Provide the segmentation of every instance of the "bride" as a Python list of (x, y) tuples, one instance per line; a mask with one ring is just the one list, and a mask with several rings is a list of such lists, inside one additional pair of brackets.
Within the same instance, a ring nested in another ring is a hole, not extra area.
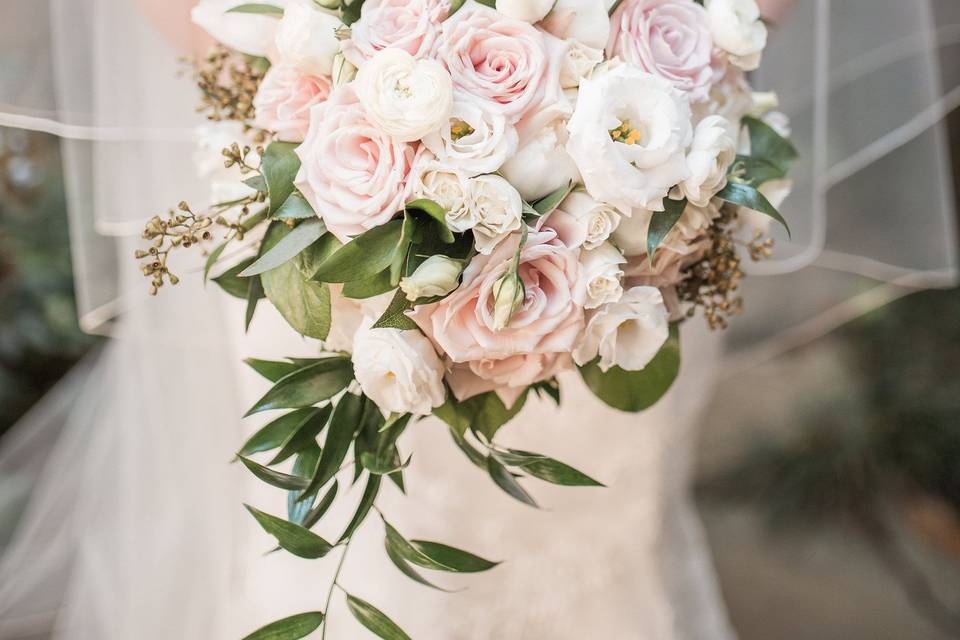
[[(60, 406), (30, 414), (0, 450), (0, 472), (29, 473), (42, 466), (15, 535), (0, 557), (0, 638), (151, 639), (238, 638), (269, 621), (302, 611), (327, 610), (326, 639), (366, 637), (336, 591), (327, 609), (327, 591), (341, 552), (313, 562), (269, 551), (272, 541), (241, 508), (244, 502), (275, 514), (285, 509), (283, 492), (265, 486), (228, 460), (258, 425), (235, 414), (263, 394), (265, 384), (241, 365), (242, 358), (310, 355), (315, 346), (291, 337), (277, 314), (264, 306), (245, 335), (236, 302), (203, 287), (198, 273), (156, 299), (147, 299), (132, 259), (142, 214), (161, 210), (202, 185), (185, 161), (193, 152), (192, 89), (172, 79), (176, 54), (204, 48), (204, 39), (186, 26), (190, 2), (72, 2), (19, 0), (16, 26), (50, 20), (59, 105), (56, 117), (22, 94), (3, 95), (1, 124), (39, 129), (63, 135), (81, 308), (88, 329), (119, 316), (110, 330), (114, 338), (87, 374), (59, 392)], [(406, 475), (407, 496), (390, 487), (379, 507), (405, 535), (449, 542), (504, 563), (484, 575), (438, 577), (450, 594), (417, 586), (397, 571), (384, 555), (380, 520), (370, 517), (352, 544), (338, 580), (347, 590), (378, 605), (414, 638), (470, 639), (615, 638), (710, 640), (732, 638), (701, 529), (688, 494), (692, 452), (714, 378), (724, 372), (720, 341), (695, 320), (684, 325), (687, 360), (674, 387), (651, 411), (638, 415), (619, 413), (597, 401), (576, 377), (562, 379), (563, 409), (533, 400), (501, 433), (505, 444), (555, 456), (599, 478), (606, 489), (570, 489), (543, 485), (532, 487), (542, 511), (512, 502), (462, 457), (435, 419), (420, 421), (404, 435), (400, 449), (416, 454)], [(869, 173), (883, 156), (863, 155), (917, 114), (931, 114), (914, 139), (941, 144), (936, 107), (945, 96), (938, 85), (909, 89), (918, 99), (861, 139), (822, 150), (832, 95), (856, 84), (856, 64), (875, 54), (875, 42), (853, 37), (877, 25), (896, 25), (909, 50), (888, 64), (915, 61), (910, 83), (934, 82), (928, 4), (845, 0), (840, 10), (824, 0), (798, 5), (777, 31), (759, 87), (779, 89), (808, 161), (800, 171), (791, 218), (795, 242), (782, 242), (782, 260), (767, 270), (794, 271), (822, 253), (836, 261), (860, 248), (825, 242), (826, 190), (864, 174), (828, 175), (847, 160)], [(916, 254), (832, 266), (886, 281), (919, 275), (922, 286), (953, 275), (937, 269), (956, 265), (952, 252), (918, 243)], [(948, 237), (950, 206), (945, 194), (942, 158), (929, 153), (925, 162), (912, 156), (912, 188), (927, 194), (926, 221)], [(781, 322), (802, 337), (822, 326), (820, 312), (850, 295), (839, 287)], [(827, 87), (816, 74), (838, 67), (848, 82)], [(840, 39), (836, 60), (809, 53), (811, 40), (827, 50)], [(773, 277), (763, 283), (772, 308), (783, 298)], [(902, 174), (900, 166), (871, 174), (871, 183)], [(339, 529), (354, 507), (347, 500), (342, 513), (330, 514)], [(772, 333), (756, 324), (763, 311), (751, 309), (755, 335)], [(771, 15), (782, 16), (784, 3), (771, 3)]]

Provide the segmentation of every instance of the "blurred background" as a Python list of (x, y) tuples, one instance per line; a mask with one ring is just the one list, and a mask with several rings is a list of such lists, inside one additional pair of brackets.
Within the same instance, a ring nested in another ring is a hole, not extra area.
[[(838, 330), (765, 363), (725, 374), (706, 413), (698, 464), (697, 498), (732, 621), (743, 640), (792, 639), (937, 639), (955, 637), (946, 630), (960, 619), (960, 289), (914, 293), (870, 312)], [(71, 261), (58, 140), (47, 135), (0, 128), (0, 437), (99, 342), (79, 330), (73, 303)], [(960, 160), (960, 111), (949, 116), (952, 157)], [(960, 54), (946, 47), (942, 52), (945, 74), (960, 72)], [(0, 514), (0, 547), (4, 543), (17, 513)], [(960, 192), (960, 161), (954, 162), (954, 178)]]

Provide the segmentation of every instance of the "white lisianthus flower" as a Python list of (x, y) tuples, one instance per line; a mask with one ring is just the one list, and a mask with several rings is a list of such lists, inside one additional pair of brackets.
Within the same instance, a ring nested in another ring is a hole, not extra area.
[[(452, 231), (463, 232), (473, 228), (480, 219), (471, 203), (472, 199), (468, 179), (463, 172), (440, 164), (434, 159), (422, 159), (414, 169), (416, 183), (413, 190), (415, 198), (424, 198), (434, 201), (446, 210), (445, 218), (448, 226)], [(428, 154), (420, 158), (427, 158)]]
[(537, 22), (544, 18), (550, 11), (554, 4), (555, 0), (496, 0), (495, 7), (498, 12), (510, 18), (531, 23)]
[(503, 115), (483, 108), (481, 103), (467, 94), (456, 92), (448, 122), (423, 137), (423, 143), (437, 158), (442, 163), (457, 168), (472, 176), (496, 171), (517, 151), (518, 135), (513, 125), (509, 124)]
[(371, 398), (384, 413), (411, 413), (415, 415), (428, 415), (445, 401), (445, 391), (443, 383), (444, 367), (429, 340), (420, 331), (405, 331), (389, 328), (371, 328), (373, 321), (369, 316), (363, 322), (354, 337), (352, 359), (356, 378), (364, 394)]
[(689, 177), (679, 184), (680, 189), (689, 202), (700, 207), (706, 207), (714, 195), (723, 189), (727, 182), (727, 172), (736, 157), (736, 142), (728, 133), (733, 127), (731, 123), (721, 116), (716, 115), (706, 117), (696, 127), (693, 144), (687, 155), (687, 164), (690, 171)]
[(711, 31), (715, 45), (727, 52), (732, 63), (745, 71), (755, 70), (759, 66), (762, 53), (767, 41), (767, 29), (762, 21), (756, 0), (706, 0), (705, 6)]
[[(244, 13), (228, 13), (229, 10), (246, 3), (246, 0), (206, 0), (195, 5), (191, 12), (191, 18), (194, 23), (203, 29), (215, 39), (230, 48), (252, 56), (271, 56), (274, 51), (274, 39), (279, 22), (274, 16)], [(290, 0), (274, 0), (273, 4), (283, 8)]]
[(608, 44), (610, 29), (610, 21), (607, 4), (604, 0), (557, 0), (550, 12), (540, 25), (544, 30), (559, 38), (578, 42), (588, 47), (602, 50)]
[(691, 112), (687, 96), (668, 81), (626, 64), (582, 80), (574, 113), (568, 123), (569, 137), (566, 148), (578, 167), (587, 191), (596, 199), (608, 202), (624, 212), (639, 207), (663, 211), (662, 201), (671, 188), (689, 176), (685, 153), (692, 140)]
[(567, 89), (579, 86), (581, 79), (588, 76), (599, 63), (603, 62), (604, 50), (591, 47), (574, 40), (567, 40), (568, 47), (561, 67), (560, 78), (561, 87)]
[(404, 50), (397, 48), (388, 48), (378, 52), (359, 69), (356, 76), (357, 94), (371, 122), (398, 141), (407, 142), (418, 140), (439, 129), (448, 120), (452, 106), (452, 82), (449, 74), (440, 63), (430, 59), (418, 60)]
[(532, 202), (571, 182), (580, 182), (580, 176), (576, 164), (566, 149), (567, 135), (565, 118), (559, 116), (539, 130), (532, 138), (522, 145), (513, 157), (507, 160), (501, 168), (500, 173), (508, 179), (528, 202)]
[(654, 358), (669, 336), (668, 313), (659, 289), (649, 286), (638, 286), (625, 291), (619, 301), (602, 306), (591, 314), (579, 343), (573, 351), (573, 358), (578, 365), (584, 365), (600, 355), (599, 368), (606, 372), (615, 365), (627, 371), (641, 370)]
[(276, 48), (282, 60), (303, 72), (312, 75), (331, 76), (333, 68), (334, 59), (340, 50), (340, 44), (335, 34), (336, 30), (343, 26), (339, 18), (320, 9), (310, 0), (301, 0), (290, 3), (286, 8), (276, 33)]
[(489, 255), (500, 241), (521, 228), (523, 207), (520, 193), (503, 177), (493, 174), (479, 176), (470, 180), (471, 205), (478, 220), (477, 224), (473, 227), (476, 248), (482, 255)]
[(409, 301), (413, 302), (420, 298), (439, 296), (444, 296), (457, 288), (462, 267), (461, 261), (442, 255), (433, 255), (428, 258), (416, 268), (413, 274), (400, 280), (399, 287), (404, 293)]
[(586, 285), (586, 295), (584, 309), (594, 309), (602, 305), (618, 301), (623, 293), (621, 282), (624, 274), (621, 265), (628, 261), (612, 243), (604, 242), (595, 249), (582, 251), (579, 258)]

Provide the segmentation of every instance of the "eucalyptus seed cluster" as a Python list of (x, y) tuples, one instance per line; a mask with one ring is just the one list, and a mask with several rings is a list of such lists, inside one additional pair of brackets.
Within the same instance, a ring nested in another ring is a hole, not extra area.
[[(246, 175), (252, 172), (259, 172), (259, 169), (248, 162), (249, 157), (254, 150), (249, 145), (245, 145), (241, 148), (238, 142), (234, 142), (230, 146), (223, 149), (221, 153), (225, 157), (224, 166), (228, 169), (238, 165), (241, 174)], [(259, 157), (263, 157), (265, 151), (263, 146), (257, 146), (255, 150)]]
[(155, 296), (159, 289), (167, 283), (174, 285), (178, 284), (179, 278), (168, 270), (167, 262), (171, 251), (178, 247), (188, 248), (203, 241), (212, 239), (211, 227), (214, 223), (213, 219), (195, 214), (186, 202), (181, 202), (176, 210), (170, 210), (165, 218), (156, 215), (148, 221), (142, 234), (144, 238), (151, 241), (151, 246), (146, 250), (136, 250), (135, 257), (139, 260), (145, 260), (140, 266), (143, 275), (151, 279), (150, 294)]
[[(219, 44), (211, 48), (207, 55), (196, 63), (194, 73), (195, 80), (202, 93), (202, 98), (198, 110), (214, 121), (231, 120), (242, 122), (250, 128), (248, 123), (255, 118), (254, 99), (268, 67), (268, 63), (260, 59), (242, 56)], [(257, 130), (256, 137), (259, 142), (266, 139), (266, 132)]]

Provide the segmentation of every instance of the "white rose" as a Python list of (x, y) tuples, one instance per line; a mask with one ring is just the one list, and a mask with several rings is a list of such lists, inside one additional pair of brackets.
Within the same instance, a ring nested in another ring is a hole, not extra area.
[(568, 40), (568, 47), (561, 67), (560, 80), (562, 88), (567, 89), (579, 86), (581, 79), (588, 76), (598, 64), (603, 61), (603, 50), (587, 46), (574, 40)]
[(432, 255), (417, 267), (413, 274), (400, 280), (399, 287), (404, 293), (409, 301), (413, 302), (420, 298), (439, 296), (444, 296), (457, 288), (462, 267), (462, 262), (443, 255)]
[(729, 133), (733, 125), (721, 116), (713, 115), (704, 119), (697, 125), (692, 146), (687, 155), (687, 164), (690, 171), (689, 177), (680, 183), (680, 189), (689, 202), (697, 206), (705, 207), (714, 195), (724, 188), (727, 182), (727, 170), (736, 157), (736, 143)]
[(544, 18), (550, 11), (555, 0), (496, 0), (495, 6), (497, 11), (510, 18), (531, 23), (537, 22)]
[(610, 20), (605, 0), (557, 0), (552, 10), (540, 25), (544, 30), (561, 39), (576, 41), (588, 47), (603, 50), (606, 46), (609, 38), (610, 26)]
[(276, 48), (282, 60), (296, 67), (305, 73), (313, 75), (331, 76), (334, 60), (340, 49), (340, 44), (335, 34), (336, 30), (343, 26), (339, 18), (327, 12), (317, 9), (313, 3), (306, 0), (301, 0), (288, 5), (276, 33)]
[(532, 138), (522, 145), (514, 156), (506, 161), (499, 172), (508, 179), (528, 202), (532, 202), (571, 182), (580, 182), (580, 176), (572, 157), (566, 151), (567, 134), (564, 117), (554, 119), (536, 133)]
[[(422, 159), (414, 170), (417, 181), (413, 190), (415, 197), (432, 200), (446, 209), (445, 219), (449, 228), (456, 232), (464, 232), (474, 227), (480, 219), (471, 204), (470, 186), (466, 175), (455, 169), (443, 166), (432, 159)], [(428, 153), (421, 158), (429, 158)]]
[(440, 129), (449, 117), (452, 106), (452, 82), (449, 74), (441, 64), (433, 60), (418, 60), (404, 50), (397, 48), (388, 48), (378, 52), (359, 69), (356, 77), (357, 95), (370, 121), (397, 141), (410, 142), (421, 139), (426, 135)]
[(424, 136), (423, 143), (442, 163), (461, 169), (470, 176), (497, 171), (507, 159), (517, 151), (518, 137), (516, 130), (503, 115), (485, 109), (467, 94), (456, 93), (449, 117), (449, 124), (444, 123), (438, 129)]
[(638, 286), (630, 289), (623, 294), (619, 301), (603, 306), (591, 313), (580, 342), (574, 350), (573, 357), (577, 364), (584, 365), (600, 355), (599, 367), (604, 372), (616, 365), (627, 371), (641, 370), (653, 359), (668, 338), (668, 313), (659, 289), (648, 286)]
[(571, 248), (580, 247), (589, 250), (601, 246), (619, 226), (623, 216), (612, 206), (596, 200), (584, 191), (578, 189), (570, 193), (567, 197), (550, 216), (551, 225), (557, 227), (565, 244)]
[(516, 189), (503, 177), (493, 174), (479, 176), (470, 180), (471, 204), (478, 221), (473, 230), (477, 250), (484, 255), (489, 255), (500, 241), (521, 228), (522, 220), (522, 199)]
[[(194, 23), (203, 29), (215, 39), (228, 47), (253, 56), (268, 56), (273, 53), (274, 38), (279, 22), (274, 16), (243, 13), (226, 13), (231, 9), (246, 3), (246, 0), (205, 0), (196, 5), (191, 12), (191, 18)], [(273, 4), (282, 7), (290, 0), (276, 0)]]
[(602, 305), (618, 301), (623, 293), (621, 282), (623, 275), (623, 270), (619, 265), (626, 263), (626, 259), (613, 244), (606, 242), (594, 249), (582, 251), (579, 258), (586, 287), (586, 298), (584, 306), (587, 309), (594, 309)]
[(705, 6), (711, 31), (715, 45), (727, 52), (732, 63), (745, 71), (755, 70), (759, 65), (762, 53), (767, 41), (767, 29), (762, 21), (756, 0), (706, 0)]
[(364, 394), (371, 398), (384, 413), (411, 413), (415, 415), (428, 415), (445, 401), (445, 391), (443, 381), (444, 370), (443, 365), (428, 339), (418, 331), (404, 331), (386, 328), (371, 329), (372, 319), (366, 317), (354, 337), (352, 358), (356, 378)]
[(574, 113), (567, 125), (570, 134), (566, 149), (580, 170), (586, 190), (595, 198), (609, 203), (624, 211), (640, 207), (656, 210), (663, 210), (662, 201), (671, 188), (690, 176), (684, 152), (692, 140), (691, 112), (686, 94), (676, 88), (667, 80), (651, 75), (629, 65), (622, 65), (582, 81)]

